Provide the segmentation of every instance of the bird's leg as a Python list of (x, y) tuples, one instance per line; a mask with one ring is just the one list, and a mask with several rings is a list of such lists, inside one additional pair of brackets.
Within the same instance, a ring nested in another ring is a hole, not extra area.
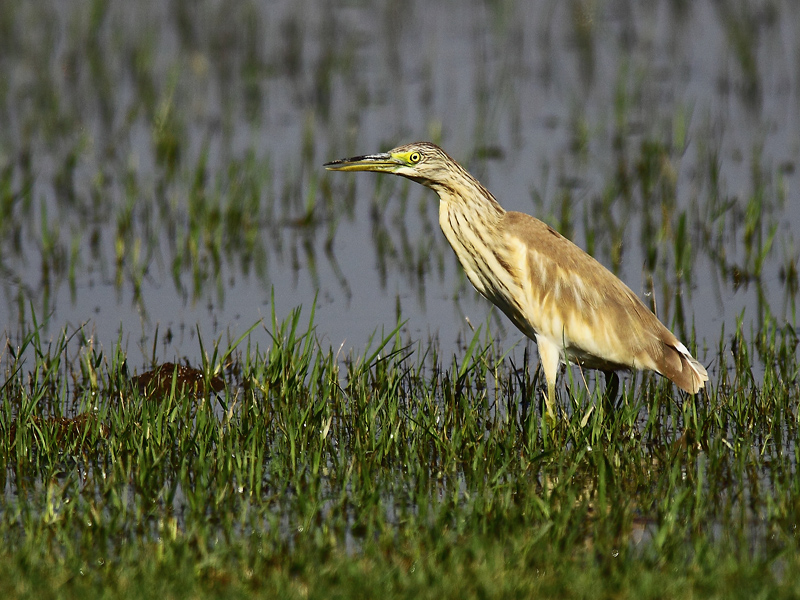
[(610, 411), (614, 407), (619, 391), (619, 377), (615, 371), (603, 371), (606, 383), (606, 389), (603, 398), (604, 407)]
[(560, 349), (547, 338), (537, 335), (536, 340), (541, 363), (547, 383), (547, 393), (546, 402), (547, 414), (553, 424), (555, 421), (555, 385), (560, 359)]
[(548, 380), (547, 385), (547, 395), (545, 401), (547, 414), (553, 423), (555, 422), (555, 387), (554, 382)]

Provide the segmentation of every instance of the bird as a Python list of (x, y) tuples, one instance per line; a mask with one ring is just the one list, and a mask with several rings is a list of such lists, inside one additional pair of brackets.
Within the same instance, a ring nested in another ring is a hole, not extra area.
[(616, 395), (616, 372), (622, 370), (651, 370), (670, 380), (680, 389), (690, 394), (697, 394), (708, 380), (706, 369), (625, 283), (589, 254), (544, 222), (524, 213), (504, 210), (492, 194), (474, 177), (437, 145), (427, 142), (414, 142), (384, 152), (331, 161), (322, 165), (330, 171), (370, 171), (401, 176), (432, 189), (439, 196), (439, 224), (469, 280), (478, 292), (500, 309), (524, 335), (535, 341), (547, 386), (545, 401), (548, 415), (554, 419), (556, 402), (555, 388), (559, 367), (568, 361), (584, 368), (602, 370)]

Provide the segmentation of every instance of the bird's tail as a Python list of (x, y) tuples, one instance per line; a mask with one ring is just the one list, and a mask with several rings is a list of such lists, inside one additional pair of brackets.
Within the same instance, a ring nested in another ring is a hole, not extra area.
[(680, 341), (671, 348), (677, 353), (680, 360), (680, 368), (675, 370), (667, 375), (676, 385), (688, 393), (695, 394), (704, 387), (706, 381), (708, 381), (708, 375), (706, 370), (701, 363), (694, 358), (688, 350)]

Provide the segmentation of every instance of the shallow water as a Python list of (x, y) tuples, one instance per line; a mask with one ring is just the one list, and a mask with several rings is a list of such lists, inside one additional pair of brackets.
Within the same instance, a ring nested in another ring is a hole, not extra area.
[[(300, 304), (307, 316), (316, 297), (316, 330), (324, 344), (361, 355), (370, 336), (405, 320), (404, 334), (414, 340), (438, 337), (445, 352), (458, 353), (471, 327), (486, 323), (510, 345), (523, 337), (469, 287), (437, 225), (435, 194), (396, 177), (325, 172), (321, 163), (425, 138), (438, 143), (480, 179), (507, 209), (528, 212), (554, 225), (620, 275), (686, 341), (694, 326), (701, 360), (712, 360), (721, 336), (730, 336), (740, 316), (746, 334), (757, 331), (767, 315), (794, 328), (799, 247), (794, 234), (800, 224), (797, 163), (800, 144), (800, 10), (794, 3), (660, 2), (640, 6), (622, 2), (478, 2), (346, 4), (307, 1), (256, 4), (112, 2), (103, 10), (61, 2), (10, 3), (0, 20), (0, 64), (5, 76), (0, 88), (0, 324), (14, 345), (34, 312), (49, 336), (81, 326), (105, 349), (121, 338), (133, 368), (151, 359), (200, 361), (199, 333), (207, 347), (218, 338), (227, 344), (274, 309), (280, 320)], [(271, 344), (268, 332), (258, 327), (250, 338), (262, 347)]]

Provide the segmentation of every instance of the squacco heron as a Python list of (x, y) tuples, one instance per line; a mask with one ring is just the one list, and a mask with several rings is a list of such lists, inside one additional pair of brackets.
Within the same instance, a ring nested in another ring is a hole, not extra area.
[(610, 382), (616, 370), (649, 369), (669, 379), (686, 392), (696, 394), (708, 379), (706, 370), (644, 304), (634, 292), (599, 262), (545, 223), (526, 214), (504, 210), (489, 191), (438, 146), (423, 141), (398, 147), (388, 152), (333, 161), (323, 165), (331, 171), (370, 171), (400, 175), (432, 189), (439, 195), (439, 224), (468, 278), (479, 293), (499, 307), (521, 332), (536, 342), (547, 385), (546, 405), (549, 415), (554, 416), (556, 378), (560, 363), (569, 361), (585, 367), (605, 371)]

